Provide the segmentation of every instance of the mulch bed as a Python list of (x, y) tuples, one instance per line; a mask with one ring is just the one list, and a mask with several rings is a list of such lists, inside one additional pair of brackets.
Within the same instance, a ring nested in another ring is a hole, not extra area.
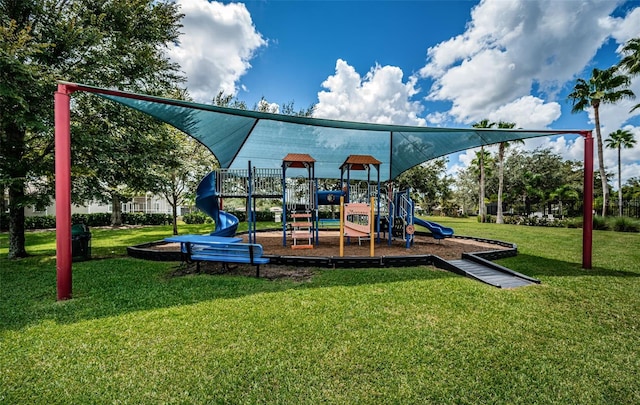
[[(403, 241), (395, 241), (389, 246), (386, 240), (376, 243), (374, 249), (374, 256), (429, 255), (434, 255), (446, 260), (459, 259), (463, 253), (468, 253), (492, 250), (506, 249), (498, 245), (467, 239), (450, 238), (438, 241), (428, 236), (416, 235), (414, 244), (407, 250)], [(287, 240), (287, 246), (283, 246), (281, 230), (269, 232), (258, 232), (256, 238), (258, 243), (262, 245), (265, 254), (284, 256), (302, 256), (335, 257), (339, 256), (339, 231), (319, 231), (319, 244), (307, 249), (291, 249), (292, 241), (290, 236)], [(260, 276), (271, 280), (286, 279), (301, 282), (310, 280), (314, 274), (312, 269), (304, 267), (267, 264), (260, 267)], [(251, 276), (255, 276), (255, 267), (250, 265), (224, 266), (219, 263), (201, 262), (200, 267), (200, 273), (207, 274), (229, 274)], [(359, 245), (357, 238), (353, 238), (348, 246), (345, 241), (344, 256), (370, 256), (370, 241), (363, 241)], [(170, 276), (181, 276), (198, 273), (195, 264), (186, 265), (182, 264)], [(162, 249), (179, 250), (179, 244), (168, 244), (157, 247)], [(242, 235), (244, 243), (248, 241), (247, 235)]]

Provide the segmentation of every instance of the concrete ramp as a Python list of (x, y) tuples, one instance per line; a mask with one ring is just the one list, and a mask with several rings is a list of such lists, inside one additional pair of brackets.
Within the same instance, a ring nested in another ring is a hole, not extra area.
[(513, 288), (535, 284), (540, 284), (540, 280), (530, 277), (471, 254), (463, 254), (462, 259), (456, 260), (448, 260), (447, 264), (451, 267), (447, 269), (496, 287), (501, 288)]

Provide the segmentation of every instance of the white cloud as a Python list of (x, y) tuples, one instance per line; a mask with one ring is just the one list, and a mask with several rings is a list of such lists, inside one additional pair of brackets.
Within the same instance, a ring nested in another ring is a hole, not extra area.
[[(581, 2), (548, 0), (532, 1), (523, 0), (511, 1), (484, 0), (472, 10), (472, 19), (463, 34), (430, 48), (427, 54), (429, 63), (419, 72), (423, 77), (432, 78), (434, 82), (429, 99), (452, 101), (452, 107), (449, 113), (460, 122), (468, 123), (485, 118), (492, 112), (530, 94), (535, 85), (552, 99), (562, 85), (579, 74), (590, 61), (603, 43), (611, 34), (611, 19), (607, 17), (616, 8), (616, 2), (588, 1)], [(554, 115), (547, 111), (538, 118), (552, 119)], [(535, 123), (541, 126), (549, 125), (553, 121), (543, 122), (539, 120)]]
[(640, 37), (640, 8), (636, 8), (623, 18), (608, 18), (604, 19), (603, 24), (608, 24), (611, 28), (612, 32), (612, 36), (618, 44), (622, 45), (632, 38)]
[(280, 109), (279, 105), (276, 103), (271, 103), (269, 102), (265, 99), (261, 99), (257, 104), (257, 110), (262, 112), (266, 112), (275, 114), (279, 113), (279, 109)]
[(519, 98), (512, 102), (499, 107), (494, 111), (489, 113), (487, 116), (490, 121), (497, 122), (501, 121), (512, 122), (516, 124), (516, 128), (538, 129), (543, 128), (560, 117), (561, 113), (561, 107), (557, 102), (546, 103), (541, 99), (530, 95)]
[(240, 3), (225, 4), (203, 0), (176, 0), (185, 16), (182, 21), (183, 27), (179, 45), (170, 47), (168, 54), (173, 61), (179, 63), (187, 78), (187, 87), (192, 97), (198, 101), (210, 101), (222, 89), (228, 94), (236, 94), (236, 81), (251, 67), (249, 62), (259, 48), (267, 45), (266, 41), (256, 29), (249, 13), (244, 4)]
[[(623, 165), (622, 176), (622, 185), (624, 186), (627, 181), (632, 177), (636, 177), (636, 178), (640, 176), (640, 163), (634, 161), (634, 163)], [(617, 189), (617, 170), (614, 180), (614, 188)]]
[(553, 152), (561, 156), (565, 160), (570, 160), (582, 162), (584, 159), (584, 142), (582, 137), (578, 135), (574, 136), (569, 136), (547, 137), (536, 138), (525, 140), (525, 144), (521, 146), (522, 150), (528, 151), (532, 151), (538, 148), (545, 149), (549, 149)]
[(435, 126), (440, 126), (444, 123), (448, 121), (450, 118), (449, 114), (445, 112), (433, 112), (435, 113), (430, 113), (426, 116), (426, 120), (428, 123), (428, 125)]
[(480, 150), (479, 148), (475, 148), (473, 149), (469, 149), (462, 152), (458, 155), (458, 160), (460, 163), (459, 167), (464, 168), (471, 166), (472, 162), (476, 157), (476, 153)]
[(425, 119), (417, 117), (423, 108), (419, 102), (411, 101), (411, 97), (418, 92), (415, 79), (410, 78), (407, 82), (403, 82), (403, 71), (398, 67), (376, 65), (363, 77), (351, 66), (344, 60), (338, 59), (336, 63), (335, 74), (329, 77), (322, 83), (322, 87), (328, 90), (318, 93), (318, 102), (313, 116), (324, 118), (365, 122), (406, 125), (425, 125)]

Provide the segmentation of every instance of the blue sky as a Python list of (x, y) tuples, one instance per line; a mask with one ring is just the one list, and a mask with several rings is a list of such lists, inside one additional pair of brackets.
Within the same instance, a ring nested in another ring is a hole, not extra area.
[[(185, 15), (180, 44), (168, 50), (170, 57), (180, 64), (187, 78), (188, 91), (197, 101), (208, 102), (221, 90), (232, 93), (252, 107), (263, 97), (278, 111), (278, 105), (293, 101), (297, 110), (316, 103), (318, 117), (358, 121), (431, 126), (466, 127), (483, 118), (515, 122), (525, 129), (593, 129), (592, 113), (571, 114), (566, 97), (578, 77), (588, 79), (592, 68), (608, 68), (619, 60), (618, 48), (631, 37), (640, 37), (640, 1), (515, 0), (459, 1), (283, 1), (209, 2), (205, 0), (176, 0)], [(623, 181), (632, 176), (640, 176), (640, 111), (629, 115), (630, 107), (640, 102), (640, 78), (635, 78), (631, 88), (638, 96), (637, 101), (602, 107), (603, 136), (621, 127), (634, 132), (639, 145), (623, 153)], [(550, 147), (568, 159), (582, 160), (582, 141), (572, 136), (529, 140), (524, 148)], [(450, 156), (450, 172), (469, 164), (473, 151)], [(616, 155), (614, 151), (604, 151), (607, 170), (616, 173)]]

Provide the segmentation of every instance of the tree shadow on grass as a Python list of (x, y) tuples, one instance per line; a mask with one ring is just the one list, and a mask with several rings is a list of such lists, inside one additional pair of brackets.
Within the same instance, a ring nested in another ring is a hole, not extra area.
[(626, 270), (617, 270), (600, 267), (594, 267), (591, 269), (583, 269), (580, 263), (570, 262), (523, 254), (519, 254), (513, 257), (504, 259), (499, 262), (501, 265), (527, 275), (538, 278), (543, 277), (626, 277), (633, 278), (640, 277), (640, 273)]
[(176, 262), (156, 262), (130, 258), (96, 260), (74, 263), (73, 274), (73, 299), (56, 302), (56, 280), (55, 259), (31, 257), (20, 264), (16, 263), (1, 271), (3, 298), (0, 304), (0, 330), (15, 330), (49, 321), (65, 324), (107, 317), (115, 317), (129, 313), (196, 304), (207, 301), (233, 299), (256, 294), (277, 293), (292, 290), (315, 288), (344, 287), (414, 281), (435, 281), (459, 276), (427, 266), (404, 268), (313, 270), (290, 269), (285, 266), (274, 266), (291, 273), (280, 276), (267, 265), (260, 267), (264, 277), (256, 278), (254, 266), (239, 267), (225, 274), (189, 274), (175, 275), (179, 268)]
[[(261, 266), (262, 278), (256, 278), (254, 266), (240, 266), (223, 274), (219, 268), (203, 266), (202, 272), (182, 271), (176, 262), (156, 262), (130, 258), (116, 258), (74, 263), (73, 276), (73, 299), (56, 303), (56, 275), (55, 258), (48, 256), (33, 256), (19, 261), (1, 260), (0, 278), (2, 286), (2, 299), (0, 303), (0, 330), (15, 330), (49, 321), (64, 324), (108, 317), (115, 317), (129, 313), (190, 305), (208, 301), (232, 299), (258, 294), (275, 293), (313, 288), (352, 287), (413, 281), (440, 281), (461, 276), (427, 266), (365, 269), (339, 269), (335, 270), (299, 268), (291, 266), (269, 265)], [(633, 278), (640, 277), (640, 273), (626, 270), (615, 270), (599, 267), (589, 270), (581, 269), (580, 264), (523, 254), (499, 261), (501, 265), (536, 278), (547, 279), (554, 277), (612, 277)]]

